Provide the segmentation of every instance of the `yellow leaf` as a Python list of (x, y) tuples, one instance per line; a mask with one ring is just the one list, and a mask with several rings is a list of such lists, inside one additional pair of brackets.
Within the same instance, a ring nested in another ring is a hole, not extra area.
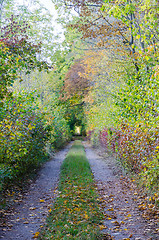
[(39, 236), (40, 232), (37, 232), (34, 234), (34, 238), (37, 238)]
[(28, 125), (29, 130), (32, 130), (33, 126), (32, 128), (31, 124)]
[(44, 199), (40, 199), (40, 202), (45, 202), (45, 200)]
[(148, 55), (147, 57), (146, 55), (145, 58), (148, 62), (149, 58)]
[(85, 214), (85, 219), (88, 219), (89, 218), (87, 214)]
[(100, 230), (106, 229), (107, 227), (103, 225), (99, 225)]
[(140, 39), (140, 35), (138, 35), (137, 34), (136, 39)]
[(110, 211), (114, 211), (114, 209), (112, 208), (106, 210)]

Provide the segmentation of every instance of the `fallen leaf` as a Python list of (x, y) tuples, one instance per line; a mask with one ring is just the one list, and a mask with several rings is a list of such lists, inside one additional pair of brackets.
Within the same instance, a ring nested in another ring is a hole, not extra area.
[(110, 222), (116, 225), (120, 225), (121, 224), (117, 221), (112, 221)]
[(128, 213), (127, 217), (131, 217), (133, 215), (129, 214)]
[(37, 232), (34, 234), (34, 238), (37, 238), (39, 236), (40, 232)]
[(35, 207), (30, 207), (29, 210), (35, 210), (37, 208)]
[(100, 230), (101, 230), (108, 228), (104, 225), (99, 225)]

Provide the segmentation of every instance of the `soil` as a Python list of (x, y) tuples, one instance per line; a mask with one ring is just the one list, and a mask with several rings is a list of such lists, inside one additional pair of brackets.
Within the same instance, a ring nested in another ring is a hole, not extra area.
[[(157, 232), (157, 215), (155, 214), (151, 216), (147, 214), (146, 208), (144, 208), (144, 196), (141, 195), (134, 182), (131, 181), (122, 168), (113, 157), (104, 152), (102, 148), (94, 149), (90, 146), (88, 142), (83, 142), (84, 144), (87, 157), (90, 163), (99, 194), (99, 201), (103, 210), (105, 215), (104, 226), (102, 231), (105, 236), (104, 239), (127, 240), (159, 240)], [(39, 173), (35, 182), (31, 184), (29, 188), (21, 200), (14, 204), (14, 209), (5, 213), (5, 221), (0, 229), (0, 239), (11, 240), (32, 240), (36, 232), (39, 232), (44, 225), (49, 211), (55, 200), (57, 195), (57, 188), (60, 170), (60, 167), (72, 143), (70, 143), (66, 148), (58, 152), (51, 161), (47, 162)]]

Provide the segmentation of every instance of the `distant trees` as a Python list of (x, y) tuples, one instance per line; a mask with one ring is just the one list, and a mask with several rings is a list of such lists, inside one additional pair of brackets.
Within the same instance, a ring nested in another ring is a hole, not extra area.
[(78, 99), (82, 99), (87, 93), (89, 89), (89, 82), (88, 78), (84, 75), (85, 73), (85, 69), (82, 62), (82, 59), (78, 60), (76, 60), (73, 65), (72, 65), (68, 71), (65, 76), (64, 82), (64, 86), (62, 90), (63, 97), (62, 98), (67, 100), (69, 98), (76, 98), (76, 101), (78, 101)]
[(73, 1), (64, 1), (68, 9), (75, 9), (79, 15), (67, 24), (68, 27), (79, 33), (82, 43), (80, 47), (76, 48), (76, 43), (74, 40), (74, 49), (81, 49), (82, 61), (84, 68), (82, 75), (89, 79), (90, 87), (86, 97), (84, 106), (87, 125), (87, 130), (91, 136), (91, 140), (98, 145), (100, 141), (105, 143), (105, 147), (115, 151), (122, 162), (132, 170), (137, 171), (142, 179), (144, 186), (155, 191), (158, 191), (156, 184), (158, 177), (158, 169), (159, 165), (157, 156), (158, 148), (157, 144), (158, 140), (158, 128), (157, 124), (159, 119), (158, 103), (159, 73), (158, 55), (159, 49), (158, 29), (159, 21), (159, 6), (157, 0), (151, 1), (147, 0), (141, 1), (132, 0), (128, 1), (124, 0), (106, 1)]
[[(33, 116), (39, 115), (35, 122), (35, 126), (41, 126), (44, 131), (44, 143), (49, 149), (62, 146), (70, 137), (69, 130), (73, 132), (76, 126), (82, 126), (83, 134), (86, 130), (92, 134), (91, 139), (98, 144), (100, 139), (108, 146), (119, 153), (119, 158), (129, 166), (136, 165), (131, 168), (140, 171), (147, 186), (151, 187), (153, 173), (157, 180), (157, 144), (158, 128), (157, 124), (159, 115), (158, 108), (159, 69), (158, 58), (159, 43), (158, 38), (158, 19), (159, 11), (157, 0), (151, 2), (146, 0), (139, 2), (135, 0), (128, 1), (124, 0), (107, 1), (87, 0), (58, 1), (54, 0), (60, 11), (67, 14), (58, 21), (65, 27), (65, 38), (60, 47), (56, 40), (53, 44), (53, 29), (48, 24), (52, 16), (39, 5), (33, 12), (29, 12), (27, 7), (23, 5), (16, 10), (27, 17), (25, 22), (16, 15), (10, 18), (6, 22), (2, 21), (0, 44), (0, 64), (1, 78), (0, 87), (1, 109), (0, 122), (2, 130), (0, 135), (3, 139), (8, 134), (8, 141), (3, 147), (2, 156), (7, 149), (7, 144), (11, 146), (8, 158), (13, 155), (12, 143), (16, 145), (17, 154), (21, 154), (18, 149), (18, 139), (22, 140), (24, 130), (21, 126), (21, 116), (25, 119), (24, 129), (28, 122), (26, 114), (31, 107)], [(9, 109), (15, 107), (9, 104), (8, 98), (13, 90), (16, 109), (17, 122), (14, 121), (15, 117), (11, 113)], [(28, 128), (28, 139), (35, 130)], [(12, 132), (17, 128), (16, 136), (13, 140)], [(40, 71), (48, 68), (47, 63), (51, 65), (48, 72)], [(19, 104), (19, 95), (23, 102), (24, 107)], [(7, 111), (11, 116), (5, 121)], [(9, 15), (13, 11), (10, 2)], [(32, 99), (32, 107), (28, 102), (28, 98)], [(146, 155), (149, 146), (152, 150)], [(78, 13), (75, 15), (73, 9)], [(20, 116), (19, 112), (23, 112)]]

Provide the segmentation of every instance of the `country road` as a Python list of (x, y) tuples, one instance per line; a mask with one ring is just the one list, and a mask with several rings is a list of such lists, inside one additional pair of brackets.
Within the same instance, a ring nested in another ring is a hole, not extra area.
[[(140, 210), (138, 206), (141, 205), (142, 197), (138, 194), (138, 190), (133, 182), (123, 173), (122, 169), (113, 157), (103, 153), (101, 149), (93, 149), (87, 142), (83, 142), (85, 148), (87, 159), (89, 160), (99, 194), (99, 198), (101, 203), (101, 207), (104, 211), (105, 219), (104, 223), (105, 227), (103, 234), (105, 231), (106, 236), (111, 236), (111, 238), (104, 238), (106, 239), (123, 240), (127, 239), (134, 240), (157, 240), (156, 224), (156, 220), (143, 217), (144, 212)], [(6, 217), (6, 223), (1, 228), (0, 234), (0, 239), (11, 240), (31, 240), (36, 232), (39, 232), (44, 225), (50, 208), (53, 204), (54, 200), (56, 199), (58, 182), (60, 171), (60, 167), (72, 143), (71, 143), (66, 147), (57, 153), (50, 161), (45, 164), (39, 173), (35, 183), (33, 183), (25, 194), (22, 201), (17, 203), (15, 206), (14, 211), (8, 213)]]
[(9, 212), (7, 216), (7, 221), (5, 225), (1, 227), (0, 232), (0, 239), (11, 240), (29, 240), (33, 237), (35, 232), (39, 231), (39, 230), (44, 224), (50, 208), (54, 201), (56, 194), (56, 189), (58, 182), (60, 171), (60, 167), (72, 143), (70, 143), (67, 147), (55, 154), (55, 155), (50, 161), (45, 164), (39, 173), (35, 183), (33, 183), (25, 194), (22, 202), (17, 203), (15, 207), (13, 212)]

